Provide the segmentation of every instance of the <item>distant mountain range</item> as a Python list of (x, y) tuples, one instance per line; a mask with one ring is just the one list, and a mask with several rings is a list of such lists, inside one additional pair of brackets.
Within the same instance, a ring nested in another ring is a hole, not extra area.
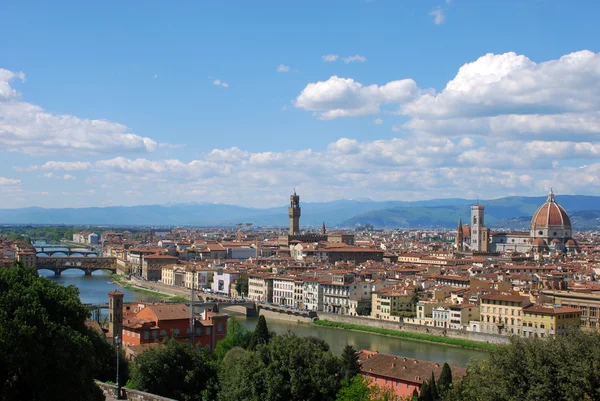
[[(256, 226), (286, 227), (288, 223), (287, 206), (264, 209), (248, 208), (240, 206), (219, 204), (175, 204), (171, 205), (153, 205), (122, 207), (61, 208), (55, 209), (38, 208), (0, 209), (0, 224), (56, 224), (79, 225), (151, 225), (155, 226), (178, 225), (205, 226), (227, 226), (242, 222), (252, 222)], [(371, 223), (376, 228), (454, 228), (460, 216), (467, 225), (470, 217), (470, 206), (474, 200), (451, 198), (411, 202), (401, 201), (343, 200), (318, 203), (301, 203), (302, 210), (301, 227), (319, 227), (323, 221), (330, 227), (354, 227)], [(485, 207), (486, 225), (493, 228), (502, 227), (516, 229), (528, 227), (533, 214), (545, 201), (547, 197), (506, 197), (492, 200), (479, 200)], [(575, 229), (597, 228), (600, 224), (600, 197), (594, 196), (566, 195), (556, 197), (558, 203), (566, 209), (570, 216)]]

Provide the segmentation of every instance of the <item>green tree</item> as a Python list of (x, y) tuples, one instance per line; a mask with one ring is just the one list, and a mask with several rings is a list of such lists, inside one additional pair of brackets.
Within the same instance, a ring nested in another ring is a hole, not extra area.
[(221, 389), (219, 395), (219, 401), (309, 401), (316, 400), (323, 401), (334, 400), (340, 386), (340, 377), (338, 373), (341, 367), (339, 359), (330, 352), (323, 350), (321, 345), (307, 339), (298, 337), (291, 333), (287, 333), (274, 338), (269, 342), (259, 347), (254, 351), (244, 351), (239, 348), (232, 349), (225, 357), (219, 369)]
[(410, 302), (412, 310), (413, 316), (416, 315), (416, 307), (420, 300), (420, 295), (416, 288), (411, 297)]
[(429, 384), (428, 382), (423, 382), (422, 386), (421, 386), (418, 400), (421, 401), (435, 401), (432, 397), (430, 389)]
[(131, 385), (137, 389), (159, 395), (184, 401), (200, 401), (209, 397), (215, 385), (216, 373), (215, 367), (201, 353), (196, 351), (186, 342), (179, 342), (173, 339), (167, 339), (156, 348), (150, 348), (137, 357), (131, 367)]
[(337, 395), (336, 401), (371, 401), (371, 391), (365, 379), (361, 375), (356, 375), (350, 380), (344, 383)]
[(416, 388), (413, 391), (411, 398), (411, 401), (419, 401), (419, 393)]
[(242, 294), (247, 297), (248, 295), (248, 277), (239, 277), (236, 281), (235, 288), (237, 293), (241, 296), (242, 296)]
[(230, 350), (235, 347), (240, 347), (245, 348), (249, 345), (252, 333), (245, 329), (245, 327), (233, 315), (228, 319), (227, 328), (227, 334), (225, 338), (218, 342), (215, 351), (218, 360), (222, 360), (228, 352)]
[(251, 338), (249, 345), (251, 349), (255, 349), (259, 345), (263, 344), (267, 344), (271, 338), (271, 334), (268, 329), (267, 323), (265, 317), (262, 315), (260, 315), (257, 324)]
[(16, 264), (12, 267), (0, 270), (0, 400), (100, 400), (104, 397), (93, 381), (101, 369), (95, 355), (94, 343), (90, 338), (91, 333), (84, 324), (89, 315), (89, 310), (80, 302), (77, 288), (73, 286), (65, 287), (38, 275), (35, 270)]
[(492, 351), (489, 358), (475, 363), (469, 367), (466, 375), (459, 384), (454, 383), (455, 391), (449, 391), (445, 399), (462, 400), (487, 401), (572, 400), (600, 400), (600, 388), (598, 379), (600, 375), (600, 333), (573, 331), (567, 335), (544, 339), (524, 339), (513, 337), (510, 344)]
[(360, 373), (359, 354), (357, 350), (351, 345), (346, 345), (343, 350), (341, 357), (341, 363), (342, 367), (341, 369), (342, 379), (345, 380), (350, 381), (352, 378)]
[(439, 399), (439, 395), (435, 379), (434, 373), (432, 370), (431, 377), (431, 378), (428, 384), (429, 384), (429, 390), (431, 397), (433, 400), (437, 400)]
[(452, 375), (450, 366), (446, 363), (444, 363), (437, 385), (439, 393), (442, 398), (452, 387)]
[[(94, 349), (94, 358), (97, 363), (99, 369), (94, 378), (104, 382), (116, 380), (116, 364), (117, 350), (115, 346), (108, 342), (107, 342), (105, 336), (91, 330), (90, 329), (89, 338), (93, 345)], [(123, 384), (129, 380), (129, 364), (128, 360), (124, 358), (124, 354), (121, 350), (119, 357), (119, 369), (120, 383)]]

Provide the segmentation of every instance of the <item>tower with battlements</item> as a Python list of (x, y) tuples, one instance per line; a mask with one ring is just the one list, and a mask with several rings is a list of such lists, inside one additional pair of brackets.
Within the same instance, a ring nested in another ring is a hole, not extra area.
[(301, 198), (297, 195), (295, 189), (294, 192), (290, 197), (290, 206), (288, 209), (288, 214), (290, 221), (289, 231), (289, 235), (295, 235), (299, 234), (300, 230), (299, 222), (301, 214), (301, 209), (299, 203), (299, 199)]

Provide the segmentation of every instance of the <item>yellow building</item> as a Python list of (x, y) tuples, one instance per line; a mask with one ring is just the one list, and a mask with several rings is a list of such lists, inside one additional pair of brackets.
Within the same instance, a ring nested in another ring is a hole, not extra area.
[(581, 327), (586, 329), (599, 330), (600, 328), (600, 295), (589, 293), (584, 293), (568, 291), (543, 291), (543, 294), (551, 296), (554, 298), (554, 303), (558, 304), (564, 307), (569, 307), (577, 309), (581, 311)]
[(545, 337), (565, 334), (570, 330), (580, 327), (581, 321), (581, 310), (569, 307), (547, 307), (539, 305), (535, 305), (527, 307), (523, 311), (523, 319), (522, 336), (527, 337)]
[(517, 335), (522, 335), (522, 329), (523, 309), (531, 305), (530, 297), (525, 296), (501, 294), (486, 294), (481, 297), (480, 306), (481, 332), (494, 334)]
[(395, 320), (399, 321), (401, 312), (412, 312), (413, 305), (411, 304), (412, 292), (408, 292), (404, 290), (399, 290), (392, 288), (384, 288), (372, 293), (372, 302), (371, 317), (384, 320)]

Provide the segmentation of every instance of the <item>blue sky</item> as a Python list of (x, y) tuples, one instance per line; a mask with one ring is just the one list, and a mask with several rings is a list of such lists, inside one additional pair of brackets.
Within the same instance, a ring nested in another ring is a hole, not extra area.
[(598, 48), (600, 3), (594, 1), (524, 0), (518, 1), (324, 0), (296, 2), (275, 1), (119, 2), (4, 2), (0, 9), (0, 207), (42, 206), (46, 207), (126, 205), (178, 202), (212, 202), (267, 206), (282, 204), (295, 186), (305, 200), (320, 201), (344, 198), (401, 199), (411, 200), (453, 196), (490, 198), (511, 195), (541, 195), (553, 184), (556, 192), (600, 195), (598, 136), (600, 132), (600, 57)]

